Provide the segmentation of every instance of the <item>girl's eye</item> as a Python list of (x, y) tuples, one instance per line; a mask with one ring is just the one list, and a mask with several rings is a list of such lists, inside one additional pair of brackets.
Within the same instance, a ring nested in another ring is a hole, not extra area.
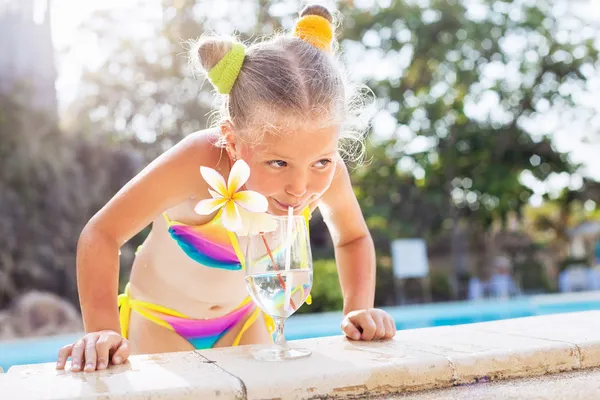
[(321, 168), (321, 169), (326, 167), (333, 161), (330, 159), (323, 159), (321, 160), (320, 160), (315, 164), (317, 168)]
[(283, 168), (283, 167), (287, 166), (287, 162), (286, 162), (282, 160), (271, 160), (273, 161), (268, 161), (267, 164), (275, 168)]

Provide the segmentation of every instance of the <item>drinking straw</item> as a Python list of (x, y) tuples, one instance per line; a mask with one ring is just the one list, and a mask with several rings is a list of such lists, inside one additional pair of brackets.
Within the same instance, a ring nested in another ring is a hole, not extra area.
[[(275, 261), (274, 257), (266, 239), (264, 232), (260, 232), (260, 235), (263, 241), (264, 245), (271, 260), (273, 266), (276, 271), (280, 271)], [(281, 274), (278, 273), (278, 277), (281, 285), (284, 290), (288, 287), (287, 286), (281, 275)], [(291, 304), (293, 309), (296, 310), (297, 308), (293, 300), (294, 299), (290, 299)]]

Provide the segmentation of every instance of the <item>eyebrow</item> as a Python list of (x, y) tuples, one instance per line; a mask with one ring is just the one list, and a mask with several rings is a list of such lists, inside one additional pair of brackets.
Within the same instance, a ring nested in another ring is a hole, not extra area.
[[(276, 153), (271, 153), (265, 152), (267, 153), (264, 153), (265, 158), (287, 159), (294, 159), (294, 157), (290, 157), (281, 155)], [(330, 156), (336, 153), (336, 150), (335, 150), (328, 152), (320, 154), (322, 155), (317, 156), (317, 160), (327, 156)]]

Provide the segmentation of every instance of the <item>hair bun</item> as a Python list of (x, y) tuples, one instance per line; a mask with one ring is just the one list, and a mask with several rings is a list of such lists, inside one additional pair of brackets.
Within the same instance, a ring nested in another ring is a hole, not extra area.
[(212, 70), (225, 56), (233, 46), (233, 40), (217, 37), (208, 37), (200, 40), (197, 46), (197, 52), (198, 60), (202, 68), (206, 71)]
[(311, 5), (304, 8), (300, 14), (300, 17), (296, 23), (294, 30), (294, 35), (314, 46), (326, 52), (331, 52), (331, 48), (333, 40), (333, 18), (331, 13), (325, 7), (318, 5)]
[(208, 78), (220, 94), (229, 94), (231, 91), (242, 66), (245, 56), (245, 46), (230, 39), (224, 39), (217, 37), (211, 37), (199, 41), (196, 52), (198, 62), (207, 73)]
[(304, 8), (300, 13), (300, 18), (305, 17), (303, 16), (313, 15), (322, 17), (326, 19), (331, 23), (333, 23), (333, 17), (329, 10), (325, 7), (320, 5), (309, 5)]

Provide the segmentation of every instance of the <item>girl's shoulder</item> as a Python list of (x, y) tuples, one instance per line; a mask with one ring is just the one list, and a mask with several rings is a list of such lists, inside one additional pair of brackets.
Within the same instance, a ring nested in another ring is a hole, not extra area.
[(194, 132), (188, 135), (178, 143), (171, 149), (176, 156), (181, 157), (182, 161), (187, 160), (198, 167), (198, 174), (200, 165), (212, 168), (216, 170), (224, 176), (228, 176), (230, 164), (227, 152), (220, 144), (221, 137), (219, 128), (211, 128)]

